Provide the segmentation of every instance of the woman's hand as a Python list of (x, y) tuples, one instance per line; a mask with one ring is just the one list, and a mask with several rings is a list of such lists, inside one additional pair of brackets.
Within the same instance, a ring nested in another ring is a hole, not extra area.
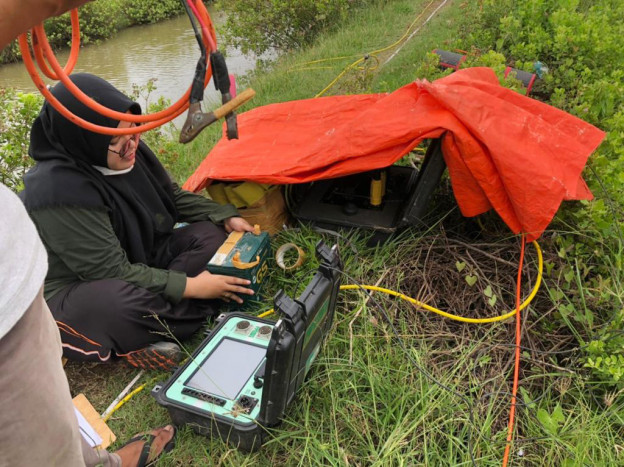
[(254, 230), (253, 226), (242, 217), (229, 217), (224, 222), (224, 226), (227, 233), (234, 231), (243, 232), (253, 232)]
[(254, 291), (243, 286), (249, 285), (250, 281), (245, 279), (229, 276), (212, 274), (208, 271), (204, 271), (192, 278), (187, 278), (186, 287), (183, 294), (183, 298), (210, 299), (221, 299), (227, 302), (232, 300), (242, 305), (243, 301), (237, 294), (253, 295)]

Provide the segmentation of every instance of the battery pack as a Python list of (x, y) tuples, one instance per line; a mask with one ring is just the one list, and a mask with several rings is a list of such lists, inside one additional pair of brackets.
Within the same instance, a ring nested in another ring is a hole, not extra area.
[[(240, 295), (245, 304), (251, 300), (259, 300), (261, 288), (268, 271), (267, 261), (271, 254), (270, 240), (267, 232), (262, 232), (258, 234), (250, 232), (232, 232), (205, 267), (210, 273), (237, 277), (249, 280), (251, 284), (247, 287), (254, 290), (254, 296)], [(239, 303), (231, 302), (232, 306), (240, 307)]]

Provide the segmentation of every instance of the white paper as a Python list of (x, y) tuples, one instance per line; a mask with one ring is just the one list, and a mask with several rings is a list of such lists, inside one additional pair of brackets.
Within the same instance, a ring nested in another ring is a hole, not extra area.
[(76, 407), (74, 407), (76, 415), (79, 425), (80, 432), (82, 436), (92, 448), (102, 444), (102, 439), (99, 435), (93, 428)]

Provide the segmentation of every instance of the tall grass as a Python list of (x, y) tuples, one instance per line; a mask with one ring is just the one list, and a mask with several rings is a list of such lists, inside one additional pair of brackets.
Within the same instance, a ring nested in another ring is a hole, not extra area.
[[(163, 457), (158, 465), (179, 466), (352, 465), (356, 466), (471, 465), (473, 456), (478, 465), (500, 465), (505, 442), (513, 366), (513, 322), (479, 326), (455, 323), (379, 294), (352, 291), (340, 293), (333, 329), (308, 378), (284, 420), (259, 452), (245, 455), (220, 441), (197, 436), (188, 427), (180, 430), (176, 449)], [(344, 233), (343, 239), (325, 235), (327, 243), (339, 243), (345, 271), (344, 283), (382, 284), (458, 314), (477, 316), (501, 314), (512, 304), (514, 268), (520, 258), (516, 242), (491, 218), (482, 231), (458, 215), (446, 180), (436, 198), (430, 229), (407, 232), (379, 247), (368, 246), (365, 232)], [(596, 396), (590, 374), (580, 363), (575, 332), (581, 338), (584, 331), (553, 318), (559, 313), (550, 292), (558, 287), (556, 280), (547, 275), (546, 284), (524, 316), (523, 356), (515, 442), (512, 451), (512, 465), (622, 465), (622, 395)], [(396, 41), (429, 2), (409, 0), (379, 1), (376, 6), (358, 12), (342, 27), (299, 53), (286, 55), (247, 80), (258, 94), (249, 107), (293, 99), (311, 98), (355, 59)], [(437, 46), (452, 45), (465, 14), (465, 4), (452, 0), (389, 64), (353, 70), (329, 92), (387, 92), (420, 76), (426, 52)], [(103, 410), (133, 374), (124, 368), (69, 364), (73, 392), (83, 390), (99, 410)], [(289, 275), (274, 266), (264, 295), (269, 297), (281, 287), (292, 297), (300, 293), (317, 265), (311, 253), (320, 234), (304, 226), (280, 233), (272, 239), (274, 247), (291, 240), (311, 254), (304, 267)], [(120, 439), (170, 420), (145, 390), (116, 412), (109, 423)], [(208, 128), (191, 145), (175, 149), (181, 154), (173, 169), (176, 179), (184, 181), (220, 137), (220, 128)], [(487, 273), (485, 278), (500, 289), (501, 298), (493, 308), (485, 305), (481, 284), (471, 288), (454, 265), (460, 260)], [(543, 246), (547, 264), (560, 264), (564, 259), (559, 256), (549, 233)], [(529, 251), (525, 268), (526, 283), (535, 280), (535, 259)], [(489, 253), (490, 257), (462, 246), (468, 236), (478, 239), (470, 245)], [(167, 374), (143, 376), (145, 382)]]

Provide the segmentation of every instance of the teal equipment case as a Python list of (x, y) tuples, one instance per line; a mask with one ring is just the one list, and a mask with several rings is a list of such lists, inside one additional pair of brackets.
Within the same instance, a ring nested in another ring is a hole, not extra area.
[[(259, 300), (259, 293), (268, 270), (267, 260), (271, 254), (270, 239), (267, 231), (257, 234), (250, 232), (232, 232), (207, 264), (206, 268), (210, 273), (239, 277), (252, 281), (248, 287), (254, 290), (255, 294), (251, 297), (247, 295), (240, 295), (245, 304), (250, 300)], [(241, 306), (232, 301), (229, 306)]]
[(268, 428), (278, 425), (301, 386), (331, 327), (340, 283), (340, 260), (336, 246), (330, 248), (319, 242), (315, 249), (321, 265), (301, 295), (295, 301), (280, 290), (274, 297), (274, 310), (280, 318), (275, 322), (236, 312), (220, 315), (218, 323), (184, 366), (176, 371), (166, 383), (155, 386), (152, 392), (158, 403), (167, 408), (175, 425), (190, 425), (197, 433), (211, 437), (219, 437), (244, 451), (252, 451), (260, 448)]

